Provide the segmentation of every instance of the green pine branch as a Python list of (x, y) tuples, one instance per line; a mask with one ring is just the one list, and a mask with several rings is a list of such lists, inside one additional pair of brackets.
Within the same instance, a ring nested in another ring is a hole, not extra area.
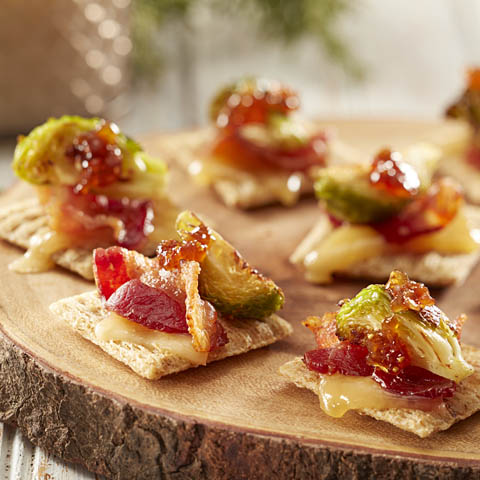
[(137, 79), (154, 79), (158, 74), (165, 61), (161, 46), (156, 44), (156, 32), (169, 21), (181, 19), (186, 20), (193, 6), (201, 2), (208, 8), (231, 17), (242, 15), (255, 26), (258, 32), (268, 41), (281, 41), (289, 45), (305, 37), (314, 37), (331, 60), (340, 66), (354, 79), (360, 79), (364, 72), (363, 67), (352, 54), (348, 46), (336, 30), (336, 23), (342, 16), (353, 12), (352, 0), (345, 0), (134, 0), (132, 7), (133, 70)]

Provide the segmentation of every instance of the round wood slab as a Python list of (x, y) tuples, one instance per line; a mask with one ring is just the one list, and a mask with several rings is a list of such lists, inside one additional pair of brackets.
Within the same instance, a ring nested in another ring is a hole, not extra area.
[[(49, 304), (61, 298), (93, 289), (93, 285), (61, 269), (34, 275), (18, 275), (7, 270), (6, 265), (21, 254), (20, 249), (0, 243), (0, 260), (3, 267), (0, 284), (0, 419), (17, 425), (32, 442), (67, 460), (83, 464), (90, 470), (112, 478), (131, 479), (166, 478), (170, 479), (341, 478), (462, 478), (480, 475), (480, 414), (454, 425), (449, 431), (422, 439), (370, 418), (351, 413), (340, 419), (329, 418), (320, 411), (317, 397), (308, 391), (297, 388), (277, 373), (279, 366), (314, 346), (313, 337), (300, 323), (308, 314), (320, 314), (333, 308), (339, 299), (354, 295), (365, 283), (339, 283), (324, 288), (307, 284), (286, 259), (316, 220), (318, 212), (314, 199), (305, 200), (293, 209), (271, 207), (247, 213), (227, 209), (210, 193), (192, 186), (188, 178), (173, 168), (171, 193), (179, 204), (205, 214), (225, 236), (235, 244), (251, 263), (274, 278), (285, 290), (287, 301), (282, 315), (293, 324), (295, 331), (291, 337), (270, 347), (152, 382), (141, 378), (78, 335), (48, 311)], [(366, 151), (385, 145), (400, 146), (433, 135), (439, 123), (398, 121), (334, 121), (345, 141), (354, 143)], [(480, 346), (480, 302), (477, 291), (480, 278), (478, 267), (465, 285), (436, 293), (440, 306), (453, 315), (464, 311), (470, 316), (462, 336), (467, 343)], [(163, 137), (152, 135), (145, 138), (145, 146), (151, 154), (161, 154)], [(27, 193), (24, 187), (16, 187), (3, 195), (0, 203), (11, 202)]]

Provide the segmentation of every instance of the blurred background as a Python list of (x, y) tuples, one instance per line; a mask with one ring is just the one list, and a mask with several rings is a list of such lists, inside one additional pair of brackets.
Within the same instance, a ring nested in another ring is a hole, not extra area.
[(207, 103), (219, 86), (246, 73), (269, 76), (289, 83), (300, 91), (305, 115), (312, 117), (433, 117), (441, 114), (445, 106), (463, 87), (465, 66), (480, 63), (480, 0), (421, 0), (406, 3), (395, 0), (2, 0), (0, 15), (0, 186), (11, 180), (7, 165), (13, 151), (15, 135), (26, 132), (49, 117), (69, 113), (104, 116), (115, 121), (129, 134), (186, 128), (207, 123)]

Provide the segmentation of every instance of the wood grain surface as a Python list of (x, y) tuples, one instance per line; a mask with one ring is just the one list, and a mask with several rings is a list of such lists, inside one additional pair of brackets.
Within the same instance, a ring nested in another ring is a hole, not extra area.
[[(112, 478), (271, 478), (275, 472), (277, 478), (462, 478), (468, 475), (480, 475), (480, 415), (476, 415), (444, 432), (423, 440), (381, 422), (351, 413), (340, 419), (332, 419), (323, 414), (314, 395), (291, 384), (276, 373), (279, 366), (313, 346), (313, 337), (300, 323), (308, 314), (320, 314), (334, 307), (338, 300), (352, 295), (366, 284), (340, 282), (328, 287), (310, 286), (288, 261), (288, 256), (313, 224), (318, 213), (315, 200), (306, 199), (293, 209), (271, 207), (246, 213), (227, 209), (209, 192), (193, 186), (183, 173), (172, 166), (171, 190), (176, 203), (204, 214), (226, 238), (233, 242), (251, 263), (274, 278), (285, 290), (287, 300), (282, 316), (291, 322), (295, 330), (292, 337), (267, 348), (152, 382), (142, 379), (76, 334), (48, 311), (48, 305), (58, 299), (92, 289), (94, 285), (60, 269), (38, 275), (18, 275), (7, 270), (6, 265), (20, 254), (20, 250), (6, 244), (0, 244), (0, 256), (2, 268), (0, 295), (0, 419), (17, 425), (32, 442), (65, 459), (83, 464), (89, 469)], [(383, 145), (401, 146), (417, 140), (438, 136), (438, 127), (448, 134), (449, 125), (432, 122), (363, 121), (333, 122), (342, 138), (369, 152)], [(450, 315), (466, 312), (470, 316), (462, 337), (466, 343), (480, 346), (480, 300), (476, 294), (480, 271), (478, 267), (463, 286), (435, 292), (439, 305)], [(149, 153), (162, 155), (162, 136), (151, 135), (143, 139)], [(1, 203), (11, 202), (29, 193), (25, 187), (15, 187), (2, 196)]]

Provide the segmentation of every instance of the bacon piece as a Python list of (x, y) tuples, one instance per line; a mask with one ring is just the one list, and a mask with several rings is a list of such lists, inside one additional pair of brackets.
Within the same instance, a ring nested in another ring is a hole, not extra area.
[[(150, 259), (137, 252), (118, 247), (111, 247), (107, 249), (96, 249), (94, 253), (94, 270), (95, 278), (100, 295), (108, 301), (116, 290), (132, 280), (138, 280), (143, 284), (167, 295), (172, 299), (185, 306), (185, 319), (188, 331), (191, 335), (194, 348), (198, 351), (211, 351), (228, 343), (228, 337), (222, 326), (218, 321), (216, 311), (210, 303), (201, 299), (198, 290), (198, 277), (200, 273), (200, 264), (195, 261), (185, 261), (180, 263), (179, 269), (167, 270), (161, 267), (158, 259)], [(133, 299), (131, 305), (135, 305)]]
[(327, 146), (327, 138), (325, 134), (321, 133), (312, 137), (306, 144), (295, 149), (286, 149), (261, 146), (254, 143), (241, 136), (237, 131), (233, 134), (229, 135), (220, 136), (212, 150), (212, 154), (221, 158), (227, 158), (235, 164), (251, 169), (257, 169), (263, 166), (270, 167), (280, 168), (287, 171), (304, 171), (315, 165), (325, 165)]
[(404, 198), (410, 198), (418, 193), (420, 185), (420, 179), (415, 169), (409, 164), (402, 159), (401, 153), (388, 149), (382, 149), (375, 157), (372, 163), (369, 178), (370, 184), (377, 189), (397, 197)]
[(225, 332), (218, 320), (215, 308), (207, 301), (201, 299), (198, 290), (198, 279), (200, 272), (200, 266), (198, 262), (192, 261), (186, 261), (181, 264), (181, 279), (183, 283), (186, 294), (186, 319), (188, 326), (188, 331), (192, 336), (194, 349), (200, 352), (207, 352), (226, 344), (228, 340)]
[(376, 367), (372, 377), (385, 391), (404, 396), (431, 398), (445, 398), (450, 397), (455, 393), (456, 385), (454, 381), (441, 377), (429, 371), (419, 367), (413, 366), (409, 366), (394, 375), (390, 374)]
[(94, 251), (93, 258), (93, 269), (95, 279), (100, 296), (106, 300), (122, 285), (131, 279), (127, 269), (127, 265), (120, 247), (112, 247), (107, 250), (99, 248)]
[(75, 194), (72, 190), (60, 204), (55, 217), (55, 229), (67, 233), (73, 237), (92, 236), (102, 238), (110, 238), (110, 242), (114, 242), (123, 247), (131, 249), (139, 248), (152, 230), (152, 222), (154, 214), (152, 202), (148, 200), (130, 199), (126, 198), (118, 199), (110, 198), (104, 195), (86, 194)]
[(392, 296), (391, 307), (393, 312), (398, 312), (408, 310), (412, 310), (418, 312), (428, 306), (431, 306), (435, 304), (435, 300), (431, 297), (428, 288), (422, 283), (420, 283), (410, 280), (407, 274), (398, 270), (391, 271), (391, 273), (388, 281), (386, 285), (386, 290)]
[(170, 296), (164, 291), (160, 289), (151, 287), (136, 279), (128, 281), (118, 288), (109, 298), (105, 305), (107, 309), (144, 326), (148, 328), (169, 333), (188, 333), (185, 305)]
[(340, 342), (336, 334), (337, 325), (335, 312), (327, 312), (321, 317), (310, 316), (302, 323), (314, 333), (317, 344), (319, 348), (326, 348), (334, 346)]
[(415, 199), (404, 208), (399, 214), (383, 222), (371, 225), (389, 242), (394, 243), (401, 244), (419, 235), (435, 232), (445, 227), (456, 215), (463, 202), (463, 196), (459, 186), (451, 180), (445, 178), (439, 180), (430, 187), (427, 192)]
[(135, 251), (130, 251), (124, 248), (115, 246), (107, 249), (99, 248), (95, 249), (93, 255), (93, 268), (96, 284), (100, 294), (107, 301), (115, 291), (125, 283), (133, 279), (139, 279), (147, 270), (158, 270), (158, 262), (154, 259), (150, 259)]
[(265, 124), (268, 120), (268, 116), (272, 113), (279, 113), (286, 114), (299, 108), (299, 99), (297, 94), (293, 89), (278, 82), (261, 79), (247, 79), (240, 82), (233, 87), (228, 87), (220, 92), (211, 104), (210, 115), (218, 128), (231, 132), (246, 124), (256, 123)]
[(370, 376), (374, 370), (372, 366), (367, 364), (367, 359), (368, 351), (366, 347), (345, 342), (341, 342), (335, 346), (328, 348), (323, 348), (306, 352), (303, 361), (309, 369), (323, 374), (327, 374), (331, 375), (337, 373), (354, 376)]

